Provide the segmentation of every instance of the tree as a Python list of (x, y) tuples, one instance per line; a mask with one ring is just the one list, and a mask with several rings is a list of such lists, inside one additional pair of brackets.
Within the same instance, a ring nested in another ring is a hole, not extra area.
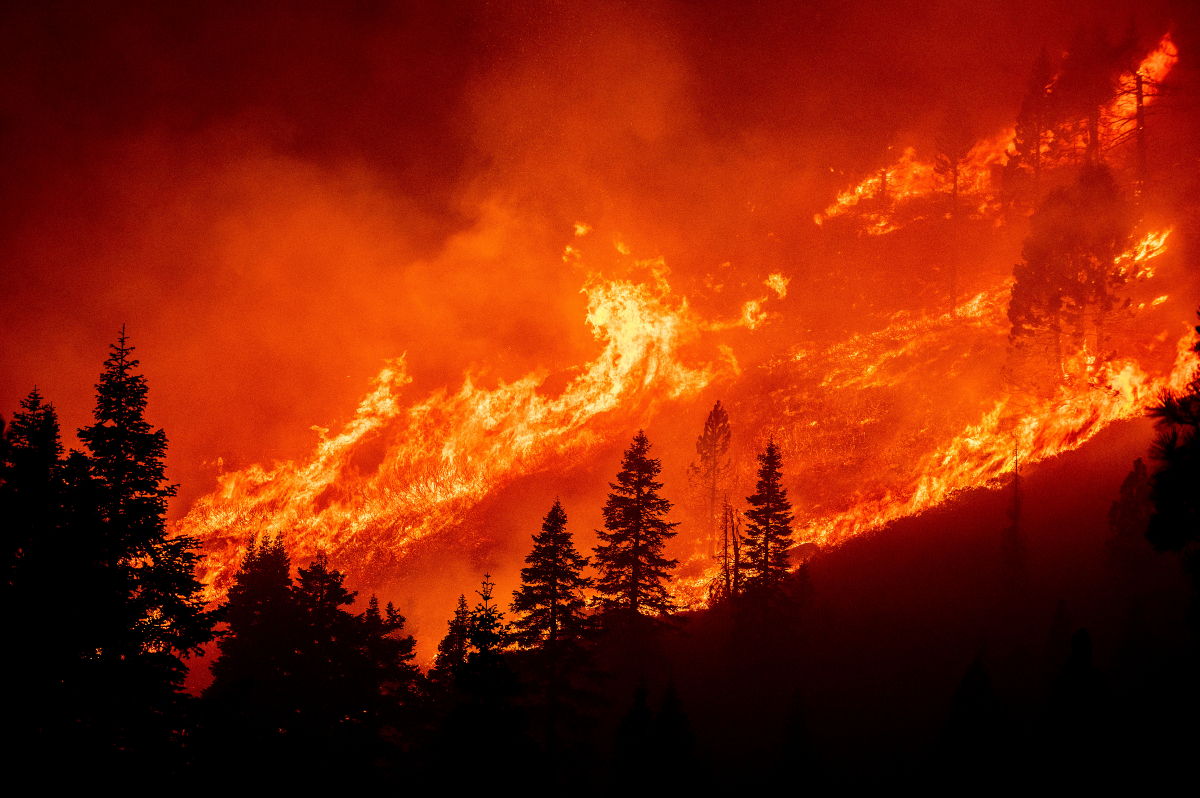
[[(1194, 629), (1200, 634), (1200, 534), (1200, 412), (1200, 368), (1182, 392), (1164, 392), (1149, 414), (1156, 419), (1157, 435), (1151, 454), (1160, 465), (1151, 478), (1150, 491), (1153, 508), (1145, 536), (1157, 551), (1184, 551), (1185, 567), (1192, 582), (1193, 592), (1191, 620)], [(1200, 338), (1193, 346), (1193, 351), (1200, 355)], [(1200, 325), (1195, 330), (1200, 337)]]
[(166, 527), (167, 501), (177, 490), (165, 480), (166, 435), (145, 421), (148, 388), (123, 328), (98, 384), (93, 424), (77, 431), (89, 454), (70, 457), (67, 466), (71, 497), (71, 538), (84, 549), (89, 607), (77, 638), (81, 678), (74, 686), (81, 727), (92, 729), (94, 751), (111, 745), (127, 752), (164, 745), (180, 727), (178, 709), (186, 667), (183, 658), (200, 652), (213, 635), (214, 615), (206, 610), (194, 567), (200, 558), (198, 541), (188, 536), (169, 536)]
[(675, 607), (665, 586), (670, 570), (677, 566), (678, 560), (664, 558), (662, 554), (665, 541), (675, 536), (677, 523), (663, 520), (673, 505), (658, 494), (663, 484), (655, 480), (662, 469), (659, 460), (649, 457), (650, 444), (643, 431), (639, 431), (624, 455), (621, 468), (603, 509), (606, 530), (596, 532), (602, 542), (595, 549), (596, 564), (600, 572), (596, 587), (601, 596), (600, 603), (605, 612), (623, 611), (631, 616), (651, 613), (668, 615)]
[(155, 657), (170, 684), (180, 687), (186, 670), (180, 657), (202, 652), (202, 645), (212, 639), (213, 616), (206, 612), (194, 568), (200, 557), (198, 540), (187, 536), (168, 536), (166, 529), (167, 500), (176, 494), (177, 486), (167, 484), (165, 476), (166, 433), (153, 429), (144, 418), (148, 389), (145, 377), (133, 371), (139, 366), (123, 328), (96, 387), (95, 424), (77, 431), (90, 453), (90, 471), (97, 490), (111, 584), (116, 593), (109, 639), (99, 657)]
[[(1115, 321), (1128, 309), (1131, 300), (1118, 294), (1127, 277), (1115, 264), (1118, 256), (1127, 246), (1133, 230), (1133, 217), (1110, 172), (1102, 166), (1084, 166), (1073, 185), (1051, 192), (1030, 220), (1031, 231), (1022, 248), (1022, 261), (1014, 267), (1014, 284), (1008, 312), (1011, 326), (1004, 376), (1012, 389), (1046, 397), (1052, 396), (1064, 379), (1090, 379), (1091, 374), (1112, 356), (1110, 333)], [(1079, 364), (1072, 373), (1072, 360)]]
[(63, 722), (67, 701), (59, 705), (64, 681), (70, 679), (70, 665), (77, 653), (74, 636), (62, 629), (51, 632), (46, 619), (72, 618), (88, 596), (79, 592), (77, 548), (64, 546), (62, 502), (65, 498), (64, 467), (57, 414), (34, 387), (6, 429), (0, 421), (0, 527), (3, 531), (5, 560), (3, 592), (3, 606), (9, 650), (15, 653), (8, 662), (9, 681), (14, 687), (6, 704), (6, 721), (15, 745), (10, 752), (16, 761), (58, 744), (46, 738), (46, 730), (71, 725)]
[(511, 610), (517, 616), (512, 623), (513, 640), (521, 646), (528, 648), (539, 646), (555, 649), (560, 641), (576, 641), (586, 627), (586, 600), (581, 592), (592, 587), (593, 579), (582, 576), (582, 569), (588, 565), (588, 558), (580, 555), (575, 548), (571, 533), (566, 529), (567, 517), (558, 499), (543, 520), (542, 531), (533, 538), (534, 548), (525, 560), (528, 566), (521, 571), (522, 585), (514, 594)]
[(280, 536), (264, 536), (260, 544), (252, 537), (222, 608), (226, 629), (218, 644), (220, 655), (210, 667), (214, 680), (205, 693), (210, 696), (241, 686), (243, 692), (248, 689), (256, 700), (261, 699), (264, 692), (276, 691), (294, 670), (295, 643), (293, 639), (298, 618), (293, 606), (290, 560)]
[(764, 452), (759, 455), (758, 481), (755, 494), (747, 498), (752, 507), (746, 514), (749, 522), (745, 533), (746, 551), (743, 566), (747, 589), (768, 589), (783, 581), (788, 571), (789, 549), (792, 544), (792, 513), (786, 490), (782, 485), (781, 472), (782, 457), (778, 448), (771, 439)]
[(689, 481), (694, 492), (699, 496), (704, 508), (710, 549), (715, 546), (718, 503), (718, 497), (725, 479), (733, 467), (726, 457), (730, 445), (731, 435), (728, 415), (718, 399), (706, 420), (703, 430), (696, 443), (697, 461), (688, 467)]
[(1042, 164), (1042, 146), (1049, 123), (1049, 105), (1050, 89), (1054, 76), (1047, 51), (1043, 47), (1034, 63), (1029, 81), (1016, 120), (1014, 142), (1014, 156), (1010, 159), (1009, 170), (1026, 169), (1032, 178), (1035, 197), (1041, 182)]
[(448, 623), (447, 633), (439, 643), (434, 666), (430, 672), (430, 679), (448, 689), (452, 689), (457, 675), (461, 667), (465, 663), (469, 648), (470, 614), (464, 595), (459, 596), (454, 615)]
[(742, 590), (742, 515), (734, 509), (727, 494), (723, 497), (721, 529), (721, 552), (716, 558), (720, 563), (720, 570), (711, 580), (709, 590), (710, 598), (718, 602), (740, 594)]
[(1098, 165), (1101, 156), (1099, 131), (1102, 110), (1115, 95), (1121, 67), (1128, 46), (1123, 44), (1113, 47), (1098, 24), (1079, 30), (1063, 62), (1061, 72), (1055, 83), (1051, 99), (1058, 118), (1068, 123), (1084, 119), (1086, 135), (1085, 158), (1087, 164)]

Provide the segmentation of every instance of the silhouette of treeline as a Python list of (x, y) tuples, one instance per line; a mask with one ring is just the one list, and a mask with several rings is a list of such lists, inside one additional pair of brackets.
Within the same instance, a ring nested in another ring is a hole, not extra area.
[[(1079, 594), (1054, 558), (1076, 560), (1098, 536), (1053, 516), (1107, 501), (1095, 492), (1063, 502), (1061, 483), (1038, 506), (1036, 483), (1025, 500), (1031, 548), (1025, 580), (1009, 580), (999, 534), (963, 534), (981, 518), (1003, 517), (1004, 498), (982, 491), (968, 506), (898, 523), (895, 533), (860, 539), (791, 568), (792, 515), (774, 442), (760, 454), (757, 486), (743, 513), (725, 496), (710, 608), (679, 613), (668, 590), (675, 563), (663, 547), (676, 532), (648, 438), (640, 431), (626, 451), (603, 509), (604, 527), (591, 557), (579, 554), (558, 500), (545, 515), (506, 615), (486, 574), (473, 602), (461, 596), (428, 674), (414, 666), (414, 641), (397, 610), (371, 597), (362, 613), (351, 612), (357, 598), (323, 556), (294, 570), (283, 537), (252, 539), (225, 602), (205, 610), (195, 576), (196, 541), (166, 531), (165, 435), (144, 421), (147, 389), (123, 330), (97, 386), (96, 423), (78, 432), (86, 450), (64, 455), (54, 408), (34, 389), (4, 430), (0, 498), (7, 539), (5, 596), (13, 671), (6, 714), (18, 760), (43, 768), (62, 761), (116, 779), (238, 772), (287, 781), (415, 785), (509, 783), (536, 791), (762, 788), (788, 780), (809, 786), (917, 776), (977, 787), (1053, 771), (1078, 781), (1115, 768), (1131, 774), (1153, 761), (1156, 774), (1187, 762), (1196, 741), (1196, 639), (1181, 634), (1179, 573), (1197, 577), (1196, 444), (1200, 423), (1200, 377), (1159, 403), (1154, 473), (1138, 459), (1108, 513), (1102, 585), (1108, 607), (1086, 629), (1073, 622), (1061, 593)], [(732, 428), (719, 402), (699, 436), (693, 472), (714, 511)], [(217, 639), (212, 683), (199, 698), (182, 692), (187, 657)], [(1057, 550), (1037, 547), (1045, 537), (1073, 530)], [(1184, 569), (1152, 551), (1147, 539), (1159, 550), (1181, 552)], [(1111, 671), (1097, 664), (1096, 635), (1106, 651)]]

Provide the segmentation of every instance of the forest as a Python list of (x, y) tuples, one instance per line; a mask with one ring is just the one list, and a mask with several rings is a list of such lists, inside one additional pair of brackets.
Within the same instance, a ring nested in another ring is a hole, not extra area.
[(1187, 4), (1106, 2), (1092, 20), (1070, 3), (981, 4), (977, 18), (933, 5), (656, 3), (498, 7), (464, 3), (303, 4), (295, 9), (24, 8), (0, 12), (0, 162), (14, 178), (0, 193), (11, 220), (0, 233), (3, 279), (0, 485), (11, 680), (5, 711), (13, 768), (48, 786), (151, 784), (179, 792), (245, 785), (576, 794), (830, 790), (911, 785), (936, 790), (1174, 788), (1194, 782), (1200, 690), (1200, 20)]

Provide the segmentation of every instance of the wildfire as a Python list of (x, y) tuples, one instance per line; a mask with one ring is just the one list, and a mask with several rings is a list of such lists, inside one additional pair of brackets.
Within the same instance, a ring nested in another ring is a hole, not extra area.
[[(914, 148), (908, 146), (896, 162), (839, 193), (835, 201), (813, 220), (819, 226), (829, 219), (853, 213), (858, 217), (862, 230), (870, 235), (883, 235), (899, 228), (895, 215), (896, 207), (905, 202), (947, 193), (946, 179), (938, 174), (934, 162), (919, 159)], [(976, 142), (959, 166), (957, 181), (960, 200), (965, 200), (972, 216), (985, 216), (992, 207), (1000, 187), (995, 179), (1007, 162), (1015, 134), (1015, 128), (1009, 127), (992, 136)], [(1108, 149), (1122, 142), (1131, 125), (1136, 123), (1135, 74), (1139, 75), (1152, 87), (1164, 80), (1178, 60), (1178, 50), (1168, 33), (1139, 64), (1136, 70), (1123, 76), (1116, 95), (1101, 114), (1101, 141), (1104, 148)], [(1080, 128), (1069, 131), (1068, 146), (1061, 148), (1062, 152), (1082, 152), (1086, 144), (1086, 131)], [(1155, 102), (1156, 92), (1148, 91), (1143, 98), (1146, 105)], [(1049, 141), (1043, 144), (1043, 159), (1050, 155)]]
[[(965, 300), (950, 314), (914, 317), (905, 312), (896, 314), (884, 328), (820, 349), (802, 349), (777, 362), (775, 379), (792, 380), (791, 396), (771, 401), (769, 431), (785, 451), (785, 469), (806, 499), (797, 508), (797, 539), (825, 547), (937, 506), (962, 490), (1002, 484), (1013, 471), (1015, 447), (1023, 467), (1077, 448), (1114, 422), (1143, 415), (1165, 387), (1179, 391), (1199, 364), (1193, 350), (1194, 332), (1180, 338), (1170, 373), (1154, 376), (1131, 358), (1103, 361), (1085, 349), (1066, 371), (1080, 376), (1064, 382), (1052, 397), (1043, 399), (1014, 394), (981, 403), (973, 422), (954, 424), (964, 408), (925, 415), (913, 409), (923, 404), (942, 410), (957, 395), (961, 371), (982, 359), (984, 372), (999, 368), (1009, 331), (1006, 312), (1012, 282), (1010, 278)], [(678, 602), (693, 607), (704, 605), (715, 569), (706, 552), (689, 560), (674, 590)], [(1149, 262), (1164, 252), (1170, 229), (1145, 234), (1115, 260), (1146, 277)], [(903, 420), (895, 421), (897, 406)]]
[(588, 298), (587, 322), (605, 349), (554, 399), (539, 393), (545, 371), (489, 390), (475, 385), (469, 375), (455, 394), (438, 393), (406, 407), (400, 402), (400, 391), (409, 380), (403, 357), (386, 365), (349, 423), (334, 437), (319, 429), (321, 440), (308, 459), (222, 474), (216, 491), (197, 502), (179, 525), (180, 531), (200, 538), (207, 553), (201, 576), (213, 600), (227, 589), (251, 535), (283, 533), (294, 557), (303, 561), (324, 550), (334, 565), (366, 575), (399, 559), (414, 542), (449, 527), (486, 494), (512, 478), (570, 459), (611, 435), (625, 432), (629, 418), (661, 399), (695, 394), (713, 378), (716, 367), (689, 368), (677, 359), (677, 348), (700, 328), (683, 299), (674, 300), (660, 270), (654, 287), (592, 277), (583, 289)]

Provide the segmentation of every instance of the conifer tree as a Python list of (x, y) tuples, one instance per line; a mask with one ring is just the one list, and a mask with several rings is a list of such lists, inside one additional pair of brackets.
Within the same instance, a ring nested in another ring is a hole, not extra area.
[(144, 420), (148, 389), (123, 328), (98, 384), (93, 424), (77, 432), (88, 454), (69, 457), (66, 467), (70, 489), (70, 536), (82, 548), (82, 579), (90, 600), (76, 638), (78, 667), (70, 685), (79, 728), (88, 730), (94, 755), (107, 748), (157, 758), (183, 726), (181, 689), (187, 670), (183, 658), (202, 652), (203, 644), (212, 639), (215, 619), (206, 609), (194, 568), (200, 556), (198, 542), (189, 536), (169, 536), (166, 527), (167, 501), (177, 489), (165, 481), (166, 434)]
[[(1184, 566), (1192, 582), (1193, 594), (1188, 617), (1195, 631), (1200, 635), (1200, 556), (1197, 552), (1197, 544), (1200, 540), (1200, 370), (1196, 370), (1183, 392), (1165, 392), (1156, 406), (1150, 408), (1150, 415), (1156, 419), (1157, 435), (1151, 454), (1160, 465), (1151, 478), (1150, 491), (1153, 509), (1146, 532), (1147, 539), (1157, 551), (1185, 551)], [(1200, 339), (1192, 349), (1200, 355)], [(1195, 329), (1200, 337), (1200, 325)]]
[(459, 596), (454, 615), (448, 623), (447, 633), (439, 643), (434, 666), (430, 672), (430, 678), (446, 687), (453, 687), (454, 680), (466, 659), (469, 648), (470, 614), (464, 594)]
[(595, 549), (596, 564), (600, 572), (596, 587), (601, 596), (600, 603), (605, 612), (621, 611), (631, 616), (643, 614), (667, 615), (675, 608), (664, 584), (679, 561), (663, 557), (664, 542), (678, 534), (673, 530), (677, 523), (664, 520), (672, 505), (657, 493), (663, 485), (655, 479), (661, 471), (660, 461), (649, 456), (650, 444), (643, 431), (639, 431), (624, 455), (621, 468), (603, 509), (606, 529), (596, 531), (602, 542)]
[(787, 574), (789, 558), (788, 550), (792, 544), (792, 513), (786, 490), (782, 485), (781, 470), (782, 457), (772, 439), (759, 457), (758, 479), (755, 494), (747, 498), (752, 507), (746, 514), (749, 522), (745, 534), (745, 554), (742, 568), (744, 572), (747, 589), (768, 588), (781, 582)]
[(3, 447), (0, 459), (0, 512), (4, 519), (3, 525), (6, 587), (19, 592), (32, 585), (43, 587), (50, 568), (49, 550), (58, 542), (54, 530), (59, 520), (59, 505), (62, 499), (62, 448), (57, 417), (53, 405), (45, 403), (36, 386), (25, 399), (6, 430), (0, 429), (0, 443)]
[(289, 557), (279, 535), (274, 537), (264, 536), (260, 543), (251, 537), (246, 553), (223, 606), (223, 619), (228, 627), (218, 643), (220, 655), (210, 668), (215, 680), (205, 692), (209, 695), (218, 694), (241, 682), (248, 682), (257, 691), (277, 689), (290, 674), (294, 666), (294, 638), (298, 617), (291, 600), (292, 582)]
[(98, 498), (104, 541), (104, 565), (111, 590), (107, 634), (99, 656), (109, 658), (153, 657), (165, 680), (179, 688), (186, 671), (180, 657), (201, 652), (203, 644), (212, 638), (213, 617), (204, 610), (201, 587), (193, 572), (200, 556), (198, 541), (188, 536), (168, 536), (166, 529), (167, 500), (175, 495), (177, 486), (167, 484), (165, 476), (166, 433), (153, 429), (144, 417), (148, 389), (145, 377), (134, 370), (139, 366), (123, 328), (98, 384), (94, 424), (77, 432), (88, 449), (90, 470)]
[(48, 633), (47, 618), (59, 619), (72, 617), (89, 597), (79, 591), (79, 552), (63, 536), (64, 467), (57, 414), (34, 387), (6, 429), (0, 421), (0, 530), (4, 539), (3, 609), (7, 644), (12, 653), (7, 668), (12, 689), (5, 704), (6, 724), (15, 743), (9, 752), (15, 762), (54, 744), (47, 739), (46, 730), (63, 726), (58, 700), (62, 697), (64, 681), (70, 680), (69, 668), (78, 652), (76, 637), (65, 629)]
[(553, 650), (560, 642), (576, 640), (584, 630), (586, 622), (584, 612), (586, 604), (582, 591), (592, 587), (593, 579), (582, 576), (582, 569), (588, 565), (588, 558), (580, 555), (575, 548), (571, 533), (566, 529), (567, 517), (558, 499), (543, 520), (542, 531), (533, 538), (534, 548), (525, 560), (528, 566), (521, 571), (522, 585), (514, 594), (511, 610), (516, 617), (512, 623), (512, 633), (515, 643), (526, 648), (542, 646)]
[(705, 511), (705, 520), (711, 548), (715, 546), (718, 510), (719, 506), (718, 497), (726, 478), (732, 467), (726, 456), (730, 447), (731, 433), (728, 416), (719, 399), (706, 419), (703, 430), (696, 443), (697, 461), (688, 467), (689, 482), (692, 490), (699, 499)]

